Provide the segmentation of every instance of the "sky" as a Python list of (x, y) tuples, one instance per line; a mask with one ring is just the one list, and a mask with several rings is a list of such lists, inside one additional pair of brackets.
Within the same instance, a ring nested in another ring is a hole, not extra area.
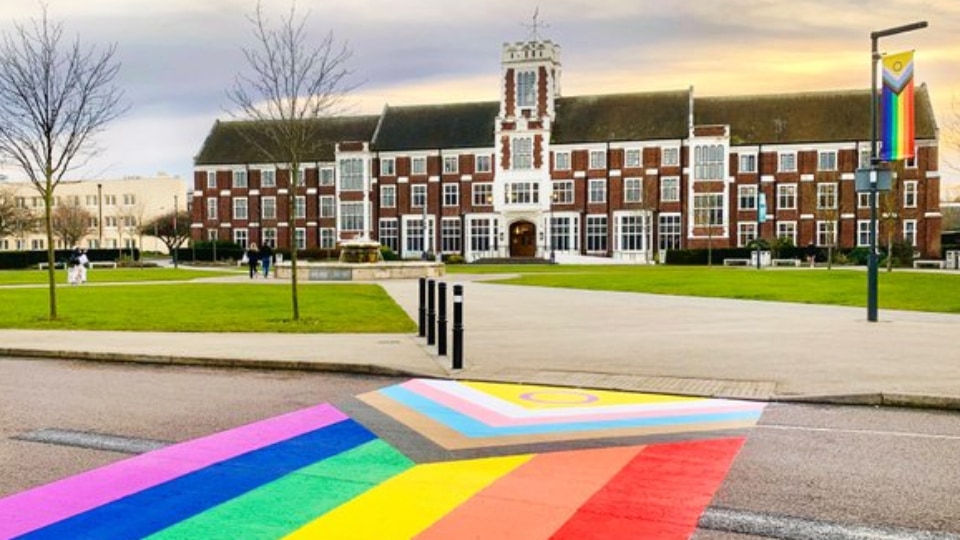
[[(539, 8), (542, 36), (562, 46), (562, 93), (567, 96), (685, 89), (693, 85), (696, 96), (711, 96), (870, 88), (870, 32), (925, 19), (929, 28), (882, 39), (881, 52), (915, 49), (915, 81), (927, 83), (942, 133), (960, 114), (960, 3), (956, 0), (584, 0), (372, 0), (296, 0), (297, 12), (307, 17), (307, 29), (317, 42), (329, 31), (353, 52), (349, 65), (356, 88), (346, 97), (352, 113), (379, 113), (383, 106), (497, 100), (501, 44), (527, 39), (534, 12)], [(129, 110), (96, 138), (103, 152), (71, 176), (86, 178), (113, 178), (169, 174), (191, 179), (193, 160), (216, 118), (229, 119), (230, 105), (226, 92), (247, 68), (241, 48), (254, 46), (248, 17), (256, 7), (256, 0), (46, 0), (50, 17), (64, 24), (65, 35), (101, 49), (115, 42), (121, 69), (118, 80)], [(0, 0), (0, 32), (10, 32), (14, 21), (26, 22), (40, 14), (39, 0)], [(960, 195), (960, 174), (948, 164), (960, 165), (960, 150), (941, 143), (943, 185)], [(275, 20), (290, 8), (289, 0), (264, 0), (265, 12)]]

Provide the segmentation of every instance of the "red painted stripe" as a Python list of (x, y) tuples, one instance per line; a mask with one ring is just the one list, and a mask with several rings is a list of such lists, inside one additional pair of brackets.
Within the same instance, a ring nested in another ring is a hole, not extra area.
[(743, 438), (650, 445), (593, 497), (566, 523), (551, 538), (557, 540), (583, 540), (592, 539), (615, 540), (677, 540), (690, 538), (700, 517), (723, 480), (743, 442)]

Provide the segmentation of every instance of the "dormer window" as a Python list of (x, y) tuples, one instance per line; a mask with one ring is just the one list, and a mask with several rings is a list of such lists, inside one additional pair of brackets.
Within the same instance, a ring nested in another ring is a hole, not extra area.
[(536, 102), (536, 75), (534, 71), (522, 71), (517, 74), (517, 106), (523, 108), (531, 108), (535, 106)]

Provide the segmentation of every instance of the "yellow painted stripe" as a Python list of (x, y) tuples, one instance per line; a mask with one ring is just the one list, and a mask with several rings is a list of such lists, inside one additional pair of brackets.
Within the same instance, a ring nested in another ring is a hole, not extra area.
[(408, 539), (423, 531), (455, 508), (495, 481), (531, 459), (533, 455), (521, 455), (419, 465), (399, 475), (317, 519), (285, 537), (290, 540), (311, 539), (370, 540)]
[(703, 398), (615, 391), (591, 390), (547, 386), (467, 381), (460, 384), (492, 396), (514, 405), (533, 410), (544, 409), (566, 408), (570, 407), (578, 409), (591, 407), (621, 405), (642, 405), (666, 403), (691, 403), (699, 401), (707, 401)]

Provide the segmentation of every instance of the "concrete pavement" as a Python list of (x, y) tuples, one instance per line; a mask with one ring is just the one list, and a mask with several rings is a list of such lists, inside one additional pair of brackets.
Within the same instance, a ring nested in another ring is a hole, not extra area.
[[(339, 371), (518, 382), (748, 399), (921, 406), (960, 409), (960, 350), (956, 338), (960, 316), (883, 310), (878, 323), (867, 323), (865, 309), (825, 306), (499, 285), (460, 275), (447, 277), (447, 283), (464, 283), (464, 370), (451, 371), (449, 357), (441, 358), (417, 336), (388, 334), (218, 334), (0, 330), (0, 356), (28, 355), (104, 360)], [(415, 321), (417, 317), (418, 284), (415, 280), (382, 281), (381, 285)], [(256, 280), (265, 285), (283, 285), (279, 280)]]

